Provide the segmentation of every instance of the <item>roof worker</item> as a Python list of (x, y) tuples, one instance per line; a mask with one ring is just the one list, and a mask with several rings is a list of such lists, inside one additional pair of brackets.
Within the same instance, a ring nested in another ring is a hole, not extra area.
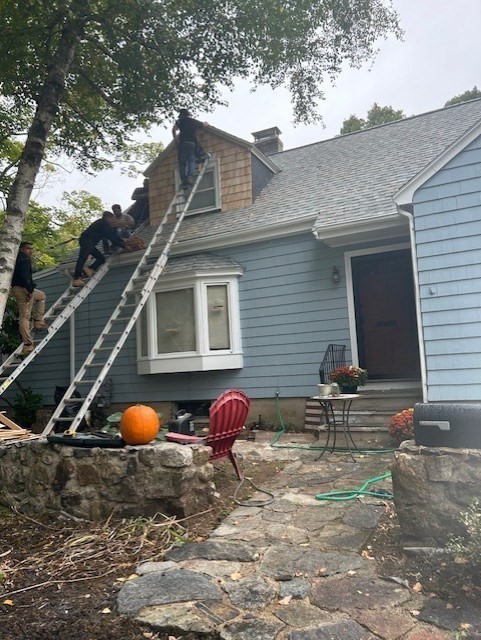
[(149, 216), (149, 179), (145, 177), (142, 187), (137, 187), (132, 194), (131, 199), (135, 201), (131, 209), (131, 213), (136, 225), (139, 225), (148, 220)]
[(175, 123), (172, 129), (172, 134), (178, 145), (178, 163), (179, 171), (182, 187), (186, 189), (193, 184), (193, 178), (195, 173), (196, 161), (196, 148), (198, 144), (196, 137), (196, 131), (209, 123), (203, 123), (190, 117), (190, 112), (186, 109), (180, 109), (178, 118)]
[[(77, 287), (85, 286), (81, 276), (84, 274), (88, 277), (92, 277), (97, 269), (105, 262), (105, 256), (97, 249), (96, 245), (102, 240), (110, 241), (113, 246), (118, 247), (125, 248), (125, 242), (117, 233), (115, 226), (115, 217), (113, 212), (109, 211), (104, 211), (102, 217), (94, 222), (82, 232), (79, 238), (80, 249), (75, 269), (72, 286)], [(95, 257), (95, 261), (88, 267), (84, 266), (89, 256)]]
[[(122, 212), (121, 206), (115, 203), (112, 207), (112, 211), (115, 217), (114, 221), (112, 225), (116, 231), (117, 235), (122, 238), (129, 238), (131, 235), (131, 229), (135, 226), (135, 222), (132, 216), (127, 213)], [(104, 238), (102, 241), (104, 255), (113, 252), (108, 239)]]
[(43, 291), (36, 289), (33, 279), (32, 265), (33, 245), (29, 242), (21, 242), (14, 269), (12, 280), (11, 292), (17, 301), (19, 310), (19, 329), (23, 344), (22, 354), (26, 355), (32, 352), (34, 348), (31, 332), (30, 325), (31, 316), (33, 315), (34, 321), (33, 328), (38, 331), (46, 330), (49, 327), (43, 319), (45, 311), (45, 305), (46, 297)]

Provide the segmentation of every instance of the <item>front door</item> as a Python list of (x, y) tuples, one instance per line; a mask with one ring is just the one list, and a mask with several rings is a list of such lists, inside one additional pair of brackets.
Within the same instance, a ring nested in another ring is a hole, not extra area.
[(419, 360), (414, 291), (410, 250), (396, 250), (396, 251), (353, 257), (351, 262), (352, 270), (359, 360), (360, 366), (367, 369), (370, 379), (419, 377)]

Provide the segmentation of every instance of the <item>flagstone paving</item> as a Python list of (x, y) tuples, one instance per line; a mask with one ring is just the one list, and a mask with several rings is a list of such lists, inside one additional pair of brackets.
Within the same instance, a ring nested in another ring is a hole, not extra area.
[[(272, 448), (266, 436), (263, 442), (237, 442), (235, 448), (242, 456), (247, 475), (250, 460), (276, 459), (276, 454), (291, 461), (265, 488), (274, 494), (273, 500), (264, 506), (239, 506), (224, 520), (207, 541), (190, 543), (169, 552), (164, 562), (143, 564), (138, 569), (139, 578), (125, 583), (118, 595), (118, 610), (175, 637), (216, 640), (440, 640), (481, 637), (481, 612), (470, 605), (463, 610), (450, 610), (440, 600), (426, 597), (398, 582), (377, 576), (374, 560), (360, 554), (385, 509), (385, 499), (365, 496), (345, 501), (317, 500), (315, 496), (333, 491), (360, 488), (367, 480), (389, 473), (391, 452), (358, 455), (355, 462), (344, 453), (327, 453), (319, 459), (319, 452), (295, 441), (292, 448)], [(376, 489), (391, 490), (388, 478), (375, 483)], [(455, 636), (463, 623), (469, 623), (469, 634)], [(257, 501), (268, 500), (268, 496), (259, 492), (252, 497)]]

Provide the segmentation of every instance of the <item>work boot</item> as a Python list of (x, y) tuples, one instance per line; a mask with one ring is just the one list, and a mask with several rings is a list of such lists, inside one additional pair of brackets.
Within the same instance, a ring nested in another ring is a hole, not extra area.
[(34, 323), (34, 329), (38, 331), (43, 331), (47, 330), (49, 325), (43, 320), (35, 320)]
[(24, 345), (21, 353), (23, 354), (21, 355), (27, 355), (31, 353), (34, 349), (34, 345), (31, 343), (24, 343)]
[(95, 271), (89, 267), (85, 267), (84, 266), (83, 271), (86, 275), (89, 278), (93, 277), (95, 273)]
[(85, 284), (82, 280), (81, 278), (77, 278), (73, 280), (72, 285), (74, 287), (83, 287)]

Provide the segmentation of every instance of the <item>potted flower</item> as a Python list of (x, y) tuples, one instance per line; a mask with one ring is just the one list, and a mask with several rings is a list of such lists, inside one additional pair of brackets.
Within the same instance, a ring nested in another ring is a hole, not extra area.
[(391, 417), (388, 427), (390, 434), (396, 441), (399, 445), (404, 440), (412, 439), (414, 436), (413, 414), (414, 410), (413, 408), (408, 408), (397, 413)]
[(331, 382), (336, 382), (339, 386), (341, 393), (354, 393), (357, 391), (357, 387), (365, 385), (368, 375), (367, 370), (351, 365), (349, 366), (345, 366), (339, 367), (332, 371), (330, 376)]

